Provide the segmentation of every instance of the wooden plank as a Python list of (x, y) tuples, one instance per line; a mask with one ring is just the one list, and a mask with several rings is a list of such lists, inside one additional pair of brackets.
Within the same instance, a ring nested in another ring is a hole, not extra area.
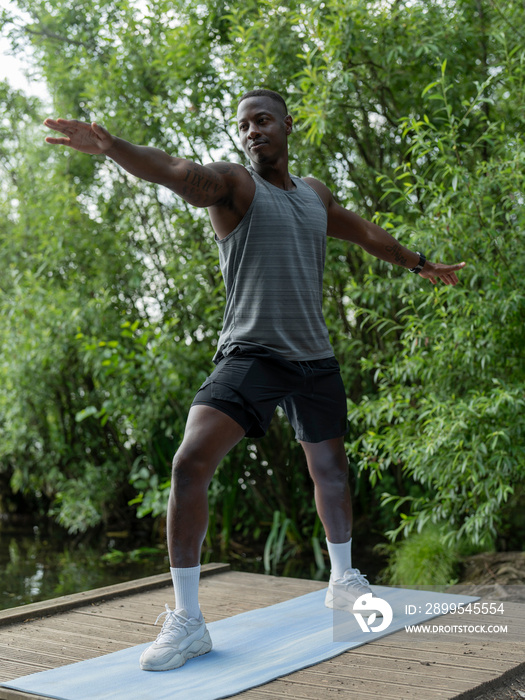
[[(294, 686), (289, 689), (276, 680), (270, 683), (256, 688), (245, 691), (235, 696), (235, 700), (292, 700), (313, 700), (353, 700), (399, 700), (403, 697), (394, 689), (394, 694), (388, 694), (384, 693), (379, 696), (373, 689), (365, 688), (360, 688), (357, 694), (353, 689), (348, 690), (344, 688), (316, 688), (312, 690), (307, 687), (303, 689)], [(437, 695), (435, 700), (442, 700), (443, 695), (438, 698)]]
[(34, 629), (56, 629), (58, 632), (75, 633), (82, 635), (94, 636), (106, 630), (110, 630), (113, 632), (134, 635), (140, 635), (149, 630), (152, 626), (149, 621), (131, 621), (124, 618), (118, 619), (102, 619), (94, 615), (90, 615), (86, 616), (79, 612), (73, 611), (59, 615), (49, 617), (45, 621), (37, 620)]
[(121, 631), (141, 634), (153, 627), (152, 622), (148, 619), (137, 620), (126, 617), (116, 617), (104, 616), (100, 614), (91, 614), (87, 615), (80, 610), (73, 610), (56, 619), (66, 626), (78, 627), (81, 631), (94, 629), (97, 630), (103, 629), (113, 631)]
[(344, 666), (332, 667), (322, 664), (310, 669), (309, 674), (331, 678), (347, 679), (349, 678), (365, 680), (371, 684), (380, 681), (391, 683), (395, 682), (401, 685), (406, 683), (423, 688), (455, 688), (459, 689), (464, 685), (466, 690), (471, 688), (473, 684), (488, 681), (494, 677), (494, 673), (488, 670), (448, 667), (438, 664), (423, 665), (417, 662), (398, 662), (391, 660), (378, 659), (372, 664), (367, 665), (359, 662), (349, 663), (346, 668)]
[[(472, 655), (467, 659), (456, 655), (442, 654), (436, 660), (436, 654), (420, 649), (414, 649), (409, 652), (402, 650), (397, 653), (392, 653), (376, 647), (375, 643), (365, 645), (356, 649), (352, 650), (352, 663), (358, 664), (379, 663), (386, 665), (392, 660), (397, 663), (422, 664), (420, 665), (437, 664), (445, 669), (469, 669), (495, 672), (502, 672), (508, 668), (508, 660), (504, 663), (490, 658), (481, 658), (477, 655)], [(337, 666), (348, 663), (345, 658), (340, 656), (325, 662), (326, 664)]]
[[(401, 696), (394, 690), (395, 695), (388, 695), (386, 694), (378, 695), (375, 691), (368, 688), (360, 689), (358, 694), (351, 690), (347, 690), (343, 688), (334, 688), (332, 689), (316, 689), (314, 697), (318, 700), (325, 700), (328, 698), (336, 700), (400, 700)], [(299, 688), (293, 688), (294, 695), (283, 695), (283, 690), (281, 686), (275, 686), (275, 681), (268, 684), (252, 689), (243, 692), (235, 696), (235, 700), (283, 700), (283, 698), (298, 700), (311, 700), (312, 694), (303, 694)], [(436, 700), (441, 700), (441, 698), (436, 698)]]
[(428, 652), (438, 654), (452, 654), (470, 658), (471, 654), (489, 658), (507, 658), (511, 661), (516, 660), (522, 660), (524, 652), (523, 645), (501, 641), (481, 642), (477, 640), (470, 640), (461, 642), (440, 640), (428, 640), (423, 646), (412, 640), (406, 640), (404, 634), (397, 633), (373, 642), (377, 649), (391, 650), (391, 653), (397, 654), (401, 651), (413, 653), (415, 649), (423, 649)]
[[(95, 639), (88, 637), (77, 637), (73, 634), (65, 635), (60, 639), (54, 634), (45, 631), (42, 635), (29, 635), (34, 639), (38, 639), (38, 643), (46, 646), (52, 643), (62, 644), (64, 648), (68, 649), (81, 661), (87, 658), (87, 654), (92, 649), (98, 652), (99, 656), (122, 650), (134, 645), (128, 642), (124, 642), (114, 639)], [(18, 648), (26, 648), (27, 638), (17, 633), (13, 633), (12, 640), (13, 642), (12, 646), (15, 651)], [(7, 679), (0, 678), (0, 682)], [(142, 639), (143, 643), (148, 639)]]
[(144, 626), (144, 630), (115, 629), (111, 630), (111, 634), (102, 626), (89, 625), (81, 626), (72, 629), (69, 621), (54, 617), (49, 619), (48, 623), (45, 628), (46, 632), (53, 630), (57, 638), (65, 642), (73, 639), (84, 640), (89, 646), (89, 640), (94, 639), (107, 642), (116, 641), (123, 643), (129, 646), (136, 645), (148, 641), (151, 635), (149, 626)]
[[(380, 669), (366, 673), (361, 667), (352, 668), (351, 673), (344, 676), (339, 674), (316, 673), (309, 670), (303, 671), (299, 674), (287, 675), (281, 679), (292, 683), (305, 684), (316, 688), (335, 687), (355, 687), (358, 683), (363, 687), (367, 687), (380, 685), (387, 692), (392, 692), (393, 686), (403, 689), (403, 696), (408, 692), (407, 688), (420, 692), (423, 690), (464, 691), (471, 688), (471, 681), (459, 678), (451, 679), (442, 675), (423, 672), (408, 674), (402, 671), (398, 672), (391, 671), (387, 674), (381, 673)], [(487, 676), (482, 680), (488, 680)]]
[[(44, 646), (41, 640), (33, 636), (35, 635), (30, 635), (23, 638), (17, 638), (13, 637), (8, 640), (0, 640), (0, 659), (9, 657), (13, 652), (17, 654), (19, 650), (33, 651), (38, 652), (45, 648), (46, 652), (52, 656), (56, 656), (69, 659), (71, 663), (83, 660), (86, 652), (77, 650), (72, 645), (68, 647), (63, 644), (47, 639)], [(92, 647), (94, 654), (100, 653)]]
[(35, 664), (25, 663), (21, 663), (15, 659), (11, 660), (3, 660), (0, 663), (0, 669), (3, 675), (8, 673), (10, 679), (16, 678), (21, 675), (25, 675), (42, 671), (47, 669), (48, 667)]
[(410, 661), (401, 659), (377, 657), (357, 657), (353, 654), (344, 654), (337, 658), (340, 663), (331, 663), (327, 662), (311, 668), (310, 672), (316, 674), (344, 677), (352, 676), (372, 678), (376, 676), (388, 676), (390, 681), (396, 674), (401, 673), (407, 677), (419, 676), (423, 671), (428, 678), (442, 678), (464, 680), (471, 675), (488, 680), (495, 674), (489, 669), (473, 669), (468, 667), (450, 666), (435, 662), (421, 662), (417, 660)]
[(0, 688), (0, 697), (3, 700), (49, 700), (49, 696), (43, 696), (17, 691), (12, 689), (4, 688)]
[[(17, 648), (0, 645), (0, 659), (4, 659), (9, 660), (9, 655), (15, 652), (17, 662), (36, 665), (46, 669), (52, 668), (73, 663), (78, 660), (69, 656), (67, 653), (53, 653), (46, 647), (44, 651), (42, 648), (38, 649)], [(100, 655), (96, 650), (92, 650), (84, 654), (82, 660), (86, 658), (93, 658)]]
[[(260, 690), (262, 691), (271, 686), (271, 693), (277, 692), (282, 700), (293, 698), (295, 700), (299, 698), (306, 700), (337, 700), (354, 698), (360, 700), (366, 698), (368, 693), (377, 698), (393, 700), (422, 700), (425, 696), (421, 688), (413, 688), (407, 685), (400, 686), (376, 681), (372, 688), (367, 681), (350, 679), (346, 683), (338, 679), (333, 679), (331, 684), (313, 684), (296, 681), (277, 679), (268, 686), (262, 686)], [(433, 689), (432, 696), (435, 700), (451, 698), (451, 694), (447, 690), (439, 689)]]

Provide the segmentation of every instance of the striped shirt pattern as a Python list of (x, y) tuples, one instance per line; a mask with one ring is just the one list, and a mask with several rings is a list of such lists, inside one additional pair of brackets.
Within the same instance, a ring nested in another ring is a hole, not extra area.
[(318, 194), (300, 178), (291, 176), (296, 189), (286, 191), (272, 185), (257, 174), (252, 168), (247, 168), (256, 183), (255, 195), (249, 209), (237, 227), (223, 240), (216, 238), (219, 249), (220, 264), (226, 287), (226, 304), (223, 327), (217, 348), (226, 356), (236, 348), (245, 350), (256, 347), (263, 347), (289, 360), (304, 361), (332, 357), (333, 352), (322, 310), (323, 276), (326, 250), (327, 211)]

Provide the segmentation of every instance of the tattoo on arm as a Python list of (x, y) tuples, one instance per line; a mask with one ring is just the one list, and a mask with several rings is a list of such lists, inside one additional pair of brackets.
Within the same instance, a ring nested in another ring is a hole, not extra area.
[(212, 164), (208, 166), (203, 166), (186, 161), (178, 171), (176, 176), (168, 186), (175, 192), (189, 203), (198, 207), (208, 207), (213, 205), (229, 196), (228, 187), (224, 180), (224, 175), (236, 176), (236, 169), (230, 164)]
[(183, 196), (190, 197), (195, 200), (199, 200), (200, 199), (199, 195), (215, 195), (220, 188), (220, 184), (215, 181), (211, 173), (210, 176), (197, 172), (197, 170), (190, 167), (186, 169), (186, 174), (183, 181), (185, 183), (181, 193)]
[(394, 243), (385, 247), (386, 252), (390, 254), (393, 258), (393, 262), (401, 266), (406, 267), (407, 262), (407, 258), (403, 255), (400, 244)]

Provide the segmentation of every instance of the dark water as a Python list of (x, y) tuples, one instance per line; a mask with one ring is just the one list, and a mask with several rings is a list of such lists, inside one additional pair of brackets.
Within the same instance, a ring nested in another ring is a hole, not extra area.
[(130, 551), (130, 542), (119, 536), (104, 535), (97, 541), (82, 543), (60, 531), (40, 526), (15, 525), (0, 522), (0, 610), (142, 577), (168, 571), (167, 553), (160, 548), (142, 547)]

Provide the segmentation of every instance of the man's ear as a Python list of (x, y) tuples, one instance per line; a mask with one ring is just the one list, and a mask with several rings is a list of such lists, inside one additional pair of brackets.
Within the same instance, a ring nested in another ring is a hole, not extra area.
[(286, 130), (287, 135), (290, 135), (293, 129), (293, 119), (291, 115), (287, 115), (285, 118)]

